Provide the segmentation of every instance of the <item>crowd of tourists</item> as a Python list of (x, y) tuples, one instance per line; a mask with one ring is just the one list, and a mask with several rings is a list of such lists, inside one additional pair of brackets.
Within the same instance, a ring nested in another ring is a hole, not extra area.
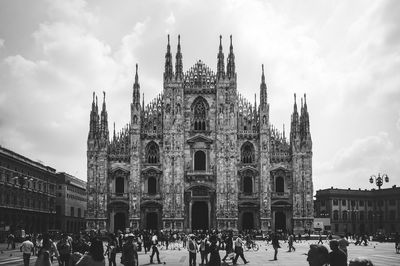
[[(234, 236), (233, 231), (200, 230), (187, 234), (181, 232), (169, 230), (142, 230), (124, 234), (119, 231), (115, 234), (103, 235), (96, 231), (84, 232), (74, 235), (62, 234), (60, 238), (54, 241), (49, 234), (26, 236), (25, 241), (21, 244), (20, 249), (23, 254), (24, 265), (29, 265), (31, 256), (35, 256), (35, 266), (50, 266), (56, 260), (60, 266), (107, 265), (117, 266), (117, 253), (121, 253), (118, 265), (133, 266), (139, 265), (138, 252), (150, 253), (149, 264), (156, 263), (160, 264), (165, 263), (160, 260), (160, 250), (186, 249), (189, 257), (189, 266), (202, 265), (218, 266), (229, 261), (236, 265), (239, 259), (245, 264), (250, 262), (244, 255), (244, 249), (253, 243), (256, 235), (260, 232), (252, 231), (244, 231)], [(326, 265), (335, 266), (347, 266), (348, 255), (347, 249), (349, 242), (344, 235), (337, 240), (328, 235), (326, 241), (329, 245), (330, 253), (324, 243), (321, 234), (317, 244), (311, 244), (307, 256), (308, 263), (312, 266)], [(278, 251), (281, 247), (282, 242), (287, 243), (289, 252), (296, 252), (295, 243), (302, 241), (301, 236), (297, 236), (292, 233), (284, 234), (278, 232), (263, 235), (263, 240), (271, 244), (273, 251), (273, 260), (278, 260)], [(367, 259), (357, 259), (349, 261), (351, 266), (374, 265)], [(355, 237), (354, 245), (367, 239)], [(396, 244), (400, 241), (399, 235), (396, 234)], [(15, 249), (15, 242), (9, 243), (11, 247)], [(219, 256), (221, 250), (224, 257)]]

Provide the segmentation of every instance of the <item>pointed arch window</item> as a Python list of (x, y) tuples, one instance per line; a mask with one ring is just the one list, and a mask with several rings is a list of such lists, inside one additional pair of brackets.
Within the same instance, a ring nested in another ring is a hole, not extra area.
[(201, 97), (199, 97), (194, 101), (192, 105), (193, 119), (193, 130), (198, 131), (203, 131), (207, 130), (208, 124), (207, 118), (208, 116), (208, 105), (205, 99)]
[(248, 142), (247, 142), (243, 144), (241, 150), (241, 159), (242, 163), (249, 164), (253, 163), (254, 161), (255, 154), (254, 153), (254, 147), (252, 143)]
[(152, 142), (149, 142), (146, 148), (146, 155), (147, 163), (151, 164), (155, 164), (159, 163), (159, 147), (154, 141), (150, 141)]

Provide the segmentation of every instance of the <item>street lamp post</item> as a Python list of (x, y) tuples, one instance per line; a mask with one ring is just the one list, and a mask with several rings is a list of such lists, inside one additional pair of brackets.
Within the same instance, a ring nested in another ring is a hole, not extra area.
[(389, 182), (389, 178), (387, 174), (382, 174), (382, 177), (380, 173), (378, 173), (378, 176), (372, 175), (369, 180), (369, 182), (372, 184), (375, 180), (376, 187), (377, 185), (380, 190), (384, 182)]

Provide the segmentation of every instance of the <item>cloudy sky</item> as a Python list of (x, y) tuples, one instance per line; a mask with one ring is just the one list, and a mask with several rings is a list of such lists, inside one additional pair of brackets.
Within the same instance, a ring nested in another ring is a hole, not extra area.
[(205, 1), (163, 0), (135, 1), (64, 1), (44, 0), (34, 1), (11, 0), (0, 2), (0, 145), (28, 157), (86, 180), (86, 143), (89, 125), (89, 116), (93, 90), (99, 95), (105, 90), (110, 127), (115, 120), (117, 131), (128, 122), (135, 63), (139, 63), (139, 78), (146, 103), (162, 91), (162, 77), (167, 34), (171, 34), (171, 45), (175, 54), (178, 33), (181, 37), (184, 71), (200, 59), (215, 70), (220, 33), (223, 37), (225, 57), (229, 47), (229, 34), (233, 36), (239, 92), (251, 101), (259, 92), (261, 64), (265, 64), (272, 125), (281, 128), (284, 123), (289, 130), (290, 115), (293, 108), (293, 94), (307, 94), (313, 144), (313, 173), (315, 190), (330, 187), (349, 188), (373, 188), (367, 181), (372, 174), (387, 173), (391, 179), (384, 187), (400, 183), (400, 25), (399, 21), (400, 1), (328, 1)]

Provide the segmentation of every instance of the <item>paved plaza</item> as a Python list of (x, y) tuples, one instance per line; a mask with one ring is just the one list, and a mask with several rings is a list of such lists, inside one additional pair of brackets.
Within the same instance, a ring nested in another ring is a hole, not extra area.
[[(246, 265), (263, 265), (286, 266), (308, 265), (305, 253), (307, 253), (309, 245), (317, 241), (312, 241), (300, 243), (295, 243), (296, 252), (287, 252), (287, 244), (281, 241), (282, 248), (279, 251), (277, 261), (273, 261), (273, 250), (271, 245), (266, 245), (265, 242), (258, 242), (261, 246), (259, 251), (245, 251), (245, 257), (251, 262)], [(349, 249), (349, 259), (361, 256), (370, 258), (375, 265), (384, 266), (396, 266), (400, 265), (400, 254), (394, 254), (394, 243), (385, 243), (371, 242), (369, 246), (354, 246), (354, 244), (350, 244)], [(160, 259), (167, 265), (176, 266), (189, 265), (189, 257), (186, 249), (176, 250), (170, 250), (160, 249)], [(5, 248), (2, 244), (0, 258), (0, 266), (5, 265), (23, 265), (21, 252), (17, 249), (13, 251), (3, 249)], [(139, 252), (139, 265), (150, 265), (149, 260), (149, 253)], [(117, 253), (117, 265), (122, 265), (119, 263), (121, 254)], [(31, 258), (31, 265), (34, 265), (35, 257)], [(240, 258), (237, 265), (244, 265)], [(221, 265), (232, 265), (232, 262), (229, 262)], [(197, 257), (197, 264), (199, 264), (200, 254)], [(221, 251), (221, 259), (226, 252)], [(326, 242), (324, 244), (329, 248)], [(58, 265), (56, 262), (54, 265)]]

